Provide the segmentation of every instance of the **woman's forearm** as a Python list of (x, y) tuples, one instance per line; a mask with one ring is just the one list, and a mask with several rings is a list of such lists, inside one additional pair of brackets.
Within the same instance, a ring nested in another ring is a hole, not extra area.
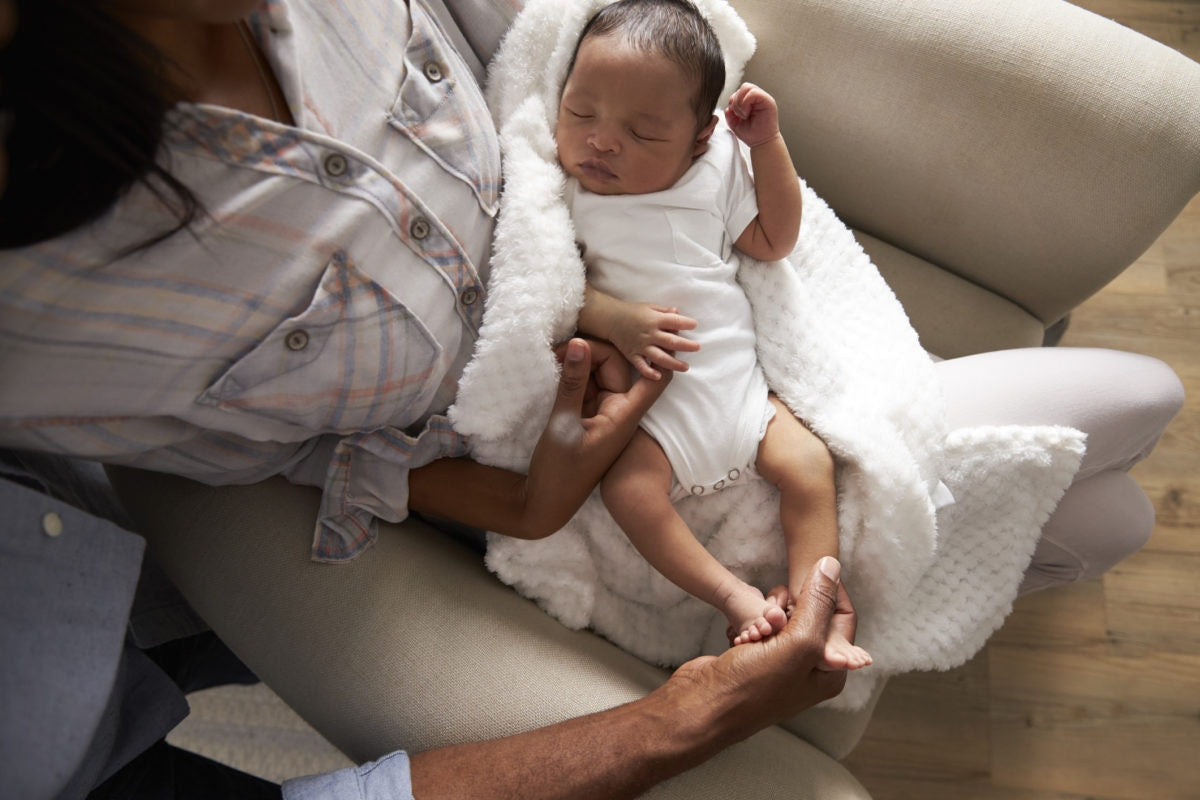
[(540, 538), (556, 532), (577, 511), (633, 435), (642, 416), (662, 392), (668, 380), (631, 382), (625, 361), (611, 346), (572, 338), (562, 350), (563, 363), (558, 392), (544, 430), (532, 454), (527, 476), (464, 459), (442, 459), (409, 471), (409, 508), (519, 538)]
[(526, 476), (506, 470), (488, 466), (466, 459), (441, 459), (409, 472), (409, 508), (414, 511), (448, 519), (478, 528), (495, 531), (520, 538), (531, 538), (522, 535)]

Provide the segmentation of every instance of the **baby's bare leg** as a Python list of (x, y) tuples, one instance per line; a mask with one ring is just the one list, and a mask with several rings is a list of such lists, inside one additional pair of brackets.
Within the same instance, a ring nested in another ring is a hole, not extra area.
[[(823, 556), (838, 556), (838, 530), (833, 458), (823, 441), (809, 430), (778, 398), (771, 394), (770, 398), (776, 412), (759, 447), (756, 464), (759, 473), (780, 490), (780, 514), (788, 558), (789, 588), (796, 597), (813, 565)], [(832, 669), (855, 669), (871, 664), (870, 655), (841, 636), (836, 636), (826, 645), (825, 666)]]
[(695, 537), (670, 502), (672, 469), (660, 446), (640, 428), (601, 483), (602, 496), (607, 508), (637, 549), (655, 569), (682, 589), (712, 605), (726, 615), (732, 629), (746, 641), (757, 641), (781, 629), (786, 622), (786, 613), (777, 601), (765, 599), (761, 591), (743, 582), (717, 561)]

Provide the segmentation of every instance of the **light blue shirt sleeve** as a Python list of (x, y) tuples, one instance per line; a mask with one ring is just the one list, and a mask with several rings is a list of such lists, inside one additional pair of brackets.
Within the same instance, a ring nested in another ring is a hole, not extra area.
[(282, 793), (284, 800), (409, 800), (413, 799), (409, 758), (405, 752), (398, 751), (356, 768), (348, 768), (329, 773), (288, 780), (282, 784)]

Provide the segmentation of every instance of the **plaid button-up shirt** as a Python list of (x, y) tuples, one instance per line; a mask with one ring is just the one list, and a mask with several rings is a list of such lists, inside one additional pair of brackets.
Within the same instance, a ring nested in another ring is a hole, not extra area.
[(170, 226), (171, 216), (144, 187), (136, 187), (97, 223), (45, 244), (0, 254), (0, 442), (11, 447), (53, 451), (179, 474), (214, 484), (250, 482), (275, 474), (324, 488), (312, 555), (318, 560), (347, 560), (374, 540), (375, 519), (400, 520), (407, 514), (408, 469), (466, 449), (443, 416), (473, 345), (484, 307), (486, 267), (499, 186), (499, 151), (489, 115), (469, 67), (419, 0), (293, 0), (264, 4), (251, 25), (283, 86), (296, 128), (215, 106), (181, 104), (170, 113), (162, 163), (197, 195), (206, 212), (191, 228), (130, 256), (114, 255)]

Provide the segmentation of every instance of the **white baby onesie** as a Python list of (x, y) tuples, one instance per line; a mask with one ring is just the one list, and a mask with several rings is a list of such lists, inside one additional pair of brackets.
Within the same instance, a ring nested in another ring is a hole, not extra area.
[(738, 257), (732, 245), (757, 214), (753, 183), (740, 143), (722, 120), (717, 126), (707, 150), (672, 188), (656, 193), (635, 195), (597, 195), (569, 179), (565, 196), (583, 252), (589, 283), (600, 291), (625, 301), (651, 303), (675, 308), (697, 321), (697, 329), (682, 334), (702, 345), (698, 352), (677, 354), (690, 365), (688, 371), (677, 374), (642, 420), (642, 427), (660, 444), (670, 461), (678, 484), (675, 496), (706, 493), (728, 486), (752, 470), (757, 448), (774, 411), (768, 399), (768, 386), (756, 357), (754, 327), (750, 304), (736, 280)]

